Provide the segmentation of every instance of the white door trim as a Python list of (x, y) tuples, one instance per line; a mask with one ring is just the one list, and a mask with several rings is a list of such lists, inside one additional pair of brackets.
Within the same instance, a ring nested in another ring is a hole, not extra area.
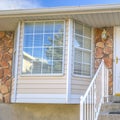
[(116, 92), (115, 91), (116, 82), (115, 79), (116, 81), (115, 70), (116, 72), (115, 67), (116, 69), (115, 64), (115, 60), (116, 54), (115, 50), (116, 46), (115, 41), (116, 43), (116, 27), (114, 27), (113, 30), (113, 38), (114, 42), (113, 51), (113, 94), (114, 96)]

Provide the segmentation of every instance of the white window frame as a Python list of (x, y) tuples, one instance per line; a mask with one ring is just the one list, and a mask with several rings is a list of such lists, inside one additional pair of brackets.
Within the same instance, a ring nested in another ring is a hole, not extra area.
[[(38, 76), (63, 76), (65, 73), (65, 50), (66, 48), (65, 43), (66, 39), (65, 41), (66, 35), (66, 21), (62, 19), (63, 20), (46, 20), (32, 21), (24, 21), (22, 22), (23, 26), (23, 33), (22, 36), (23, 36), (22, 40), (23, 38), (22, 43), (22, 52), (21, 50), (22, 55), (21, 60), (22, 61), (21, 64), (20, 68), (21, 66), (20, 72), (20, 76), (24, 76), (22, 77), (27, 76), (25, 77), (30, 76), (34, 76), (32, 77), (36, 76), (40, 77)], [(53, 74), (54, 73), (46, 74), (24, 74), (22, 73), (22, 69), (23, 65), (22, 67), (23, 61), (23, 48), (24, 44), (23, 46), (24, 40), (24, 27), (25, 23), (29, 23), (42, 22), (56, 22), (57, 21), (63, 21), (64, 26), (63, 24), (64, 27), (62, 28), (64, 28), (63, 37), (63, 51), (62, 66), (62, 72), (61, 73), (57, 73)]]
[[(90, 27), (90, 26), (89, 26), (78, 21), (74, 20), (73, 23), (74, 21), (73, 25), (74, 23), (73, 29), (74, 33), (73, 31), (73, 51), (72, 49), (73, 53), (73, 57), (72, 62), (73, 60), (72, 64), (73, 62), (72, 69), (72, 76), (84, 78), (91, 78), (92, 77), (93, 69), (92, 70), (93, 64), (93, 56), (92, 58), (93, 54), (93, 44), (92, 46), (93, 40), (93, 30), (91, 26), (91, 29), (91, 38), (81, 35), (77, 34), (79, 36), (90, 39), (91, 41), (91, 49), (90, 50), (83, 48), (78, 48), (79, 50), (84, 51), (90, 52), (91, 56), (91, 61), (89, 65), (90, 65), (90, 75), (89, 76), (85, 75), (81, 75), (77, 74), (74, 73), (74, 64), (75, 52), (75, 48), (76, 48), (78, 47), (74, 47), (74, 41), (76, 33), (75, 32), (75, 24), (76, 22), (81, 24), (82, 26), (83, 24), (83, 29), (84, 31), (84, 26), (86, 26)], [(83, 65), (83, 60), (82, 63)]]

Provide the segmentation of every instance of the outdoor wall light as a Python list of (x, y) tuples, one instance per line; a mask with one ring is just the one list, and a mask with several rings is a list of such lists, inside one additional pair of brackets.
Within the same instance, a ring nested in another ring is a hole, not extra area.
[(104, 41), (107, 37), (106, 33), (107, 33), (105, 29), (103, 29), (101, 36), (101, 37)]

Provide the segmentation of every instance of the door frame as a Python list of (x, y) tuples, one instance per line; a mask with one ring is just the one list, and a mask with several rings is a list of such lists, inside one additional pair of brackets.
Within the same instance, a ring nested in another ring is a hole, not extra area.
[(116, 95), (117, 91), (116, 90), (116, 48), (115, 50), (116, 46), (116, 32), (119, 27), (120, 30), (120, 26), (114, 26), (113, 29), (113, 42), (114, 40), (113, 45), (114, 43), (113, 48), (113, 95)]

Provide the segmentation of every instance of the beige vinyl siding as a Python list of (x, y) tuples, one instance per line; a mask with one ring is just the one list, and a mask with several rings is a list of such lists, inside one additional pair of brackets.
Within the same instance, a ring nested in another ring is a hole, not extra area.
[(84, 78), (76, 77), (72, 77), (72, 88), (71, 86), (72, 90), (72, 94), (77, 94), (81, 95), (85, 93), (86, 89), (87, 89), (89, 84), (90, 84), (91, 79), (89, 78)]
[[(64, 47), (65, 45), (64, 52), (64, 74), (62, 75), (57, 76), (53, 75), (43, 76), (22, 76), (21, 73), (22, 59), (22, 55), (23, 39), (23, 24), (21, 25), (20, 36), (19, 49), (18, 66), (18, 79), (16, 85), (17, 83), (17, 92), (16, 90), (17, 96), (16, 101), (20, 102), (21, 101), (29, 102), (30, 102), (26, 96), (25, 96), (24, 95), (28, 94), (28, 95), (32, 94), (33, 95), (40, 95), (49, 94), (54, 96), (55, 93), (55, 97), (58, 93), (58, 95), (62, 95), (65, 96), (66, 94), (66, 82), (67, 62), (67, 46), (68, 42), (67, 41), (68, 37), (67, 33), (66, 29), (67, 31), (68, 23), (66, 19), (65, 24), (66, 24), (65, 29), (65, 40)], [(52, 97), (52, 99), (50, 97), (50, 104), (52, 100), (53, 103), (54, 103), (53, 101), (58, 98)], [(64, 102), (66, 98), (62, 96), (61, 101)], [(18, 96), (22, 94), (23, 96), (25, 97), (21, 99)], [(34, 103), (34, 97), (31, 97), (31, 104), (33, 101)], [(49, 103), (49, 97), (48, 100), (45, 100), (47, 98), (42, 98)], [(12, 88), (12, 92), (14, 90), (13, 86)], [(39, 97), (38, 100), (39, 101), (41, 101)], [(35, 101), (36, 103), (36, 98)]]

